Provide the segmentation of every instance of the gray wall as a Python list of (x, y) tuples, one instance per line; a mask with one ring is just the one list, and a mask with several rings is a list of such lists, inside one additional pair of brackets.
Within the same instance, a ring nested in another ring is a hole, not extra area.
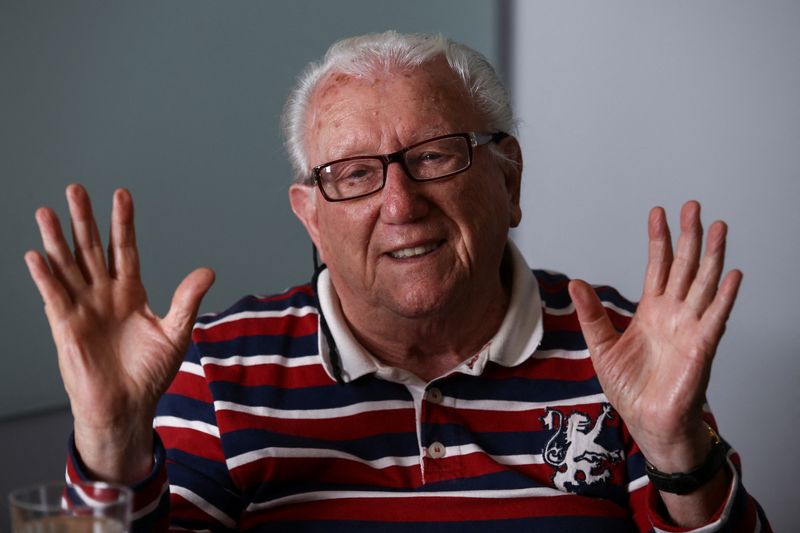
[(403, 31), (441, 31), (498, 59), (497, 4), (476, 0), (407, 0), (403, 2), (361, 0), (221, 3), (205, 1), (138, 2), (0, 0), (0, 177), (4, 186), (0, 201), (3, 299), (0, 308), (5, 360), (0, 378), (0, 417), (62, 405), (66, 401), (40, 299), (21, 260), (25, 250), (40, 246), (33, 214), (38, 205), (49, 205), (65, 216), (64, 186), (76, 180), (88, 186), (105, 235), (113, 190), (121, 185), (130, 188), (136, 201), (143, 276), (155, 311), (165, 313), (174, 287), (192, 269), (203, 264), (215, 269), (219, 278), (203, 304), (202, 312), (224, 309), (245, 293), (275, 292), (311, 278), (310, 242), (288, 207), (287, 192), (290, 175), (279, 132), (279, 116), (288, 89), (307, 62), (320, 57), (331, 42), (345, 36), (394, 28)]
[(248, 292), (274, 292), (311, 278), (310, 242), (288, 207), (287, 192), (290, 176), (277, 123), (288, 88), (308, 61), (319, 58), (331, 42), (344, 36), (387, 30), (443, 33), (475, 47), (497, 63), (499, 57), (498, 4), (481, 0), (342, 0), (242, 1), (234, 3), (176, 0), (168, 2), (42, 1), (0, 0), (0, 223), (0, 248), (4, 252), (0, 274), (4, 297), (0, 307), (4, 353), (0, 385), (0, 531), (8, 524), (6, 493), (12, 488), (63, 476), (66, 437), (72, 424), (41, 302), (21, 259), (26, 250), (40, 246), (32, 213), (40, 204), (53, 207), (65, 217), (64, 186), (76, 180), (85, 184), (93, 196), (103, 234), (108, 223), (111, 193), (118, 185), (130, 188), (136, 201), (143, 276), (155, 311), (165, 313), (174, 286), (194, 267), (207, 264), (217, 271), (217, 282), (203, 303), (202, 312), (223, 309)]
[(520, 0), (515, 3), (511, 71), (525, 159), (523, 225), (514, 235), (532, 265), (552, 268), (599, 283), (613, 284), (634, 300), (639, 296), (646, 257), (646, 219), (650, 206), (664, 205), (674, 225), (682, 201), (692, 198), (702, 201), (706, 225), (719, 217), (730, 223), (728, 264), (744, 271), (744, 283), (714, 366), (708, 397), (723, 433), (743, 455), (745, 484), (764, 506), (777, 531), (798, 531), (796, 478), (800, 472), (797, 444), (800, 424), (800, 328), (800, 293), (797, 280), (800, 244), (800, 2), (704, 1), (639, 2), (634, 0), (561, 2)]

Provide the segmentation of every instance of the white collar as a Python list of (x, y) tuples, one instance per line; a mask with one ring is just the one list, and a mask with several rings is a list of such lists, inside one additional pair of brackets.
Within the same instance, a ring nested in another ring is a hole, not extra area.
[[(453, 371), (471, 375), (481, 375), (488, 360), (506, 367), (517, 366), (533, 354), (540, 342), (543, 334), (542, 307), (537, 281), (516, 245), (509, 239), (507, 243), (507, 252), (511, 260), (512, 280), (510, 302), (504, 318), (497, 332), (478, 353), (458, 365)], [(319, 276), (317, 289), (321, 308), (340, 355), (343, 380), (347, 383), (372, 372), (387, 380), (399, 382), (419, 381), (409, 373), (387, 365), (370, 354), (354, 337), (344, 318), (339, 300), (326, 269)], [(319, 350), (326, 372), (333, 377), (329, 346), (325, 337), (319, 328)]]

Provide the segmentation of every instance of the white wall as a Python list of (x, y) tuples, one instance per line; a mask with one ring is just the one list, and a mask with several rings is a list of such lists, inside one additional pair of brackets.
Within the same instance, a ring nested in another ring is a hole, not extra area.
[(532, 265), (556, 269), (594, 282), (613, 284), (631, 298), (638, 298), (646, 257), (646, 217), (651, 205), (664, 205), (673, 224), (682, 201), (692, 198), (702, 201), (706, 226), (719, 217), (730, 223), (728, 264), (744, 270), (744, 283), (716, 360), (708, 396), (723, 433), (743, 455), (745, 485), (761, 501), (776, 531), (795, 531), (798, 527), (796, 478), (800, 472), (797, 444), (800, 415), (800, 357), (800, 292), (797, 281), (800, 244), (800, 2), (705, 1), (701, 2), (576, 1), (572, 2), (517, 0), (513, 6), (512, 89), (521, 123), (520, 136), (525, 154), (523, 225), (514, 235)]

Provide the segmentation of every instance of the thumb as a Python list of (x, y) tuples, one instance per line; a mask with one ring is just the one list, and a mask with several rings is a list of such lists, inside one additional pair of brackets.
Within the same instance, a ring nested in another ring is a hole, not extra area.
[(215, 280), (215, 273), (209, 268), (198, 268), (185, 277), (174, 292), (169, 311), (162, 321), (162, 325), (166, 334), (175, 345), (183, 346), (188, 338), (191, 328), (196, 318), (200, 303), (202, 299)]
[(586, 341), (589, 352), (593, 359), (600, 358), (607, 349), (612, 346), (619, 336), (593, 288), (583, 280), (572, 280), (569, 284), (568, 289), (574, 305), (582, 332)]

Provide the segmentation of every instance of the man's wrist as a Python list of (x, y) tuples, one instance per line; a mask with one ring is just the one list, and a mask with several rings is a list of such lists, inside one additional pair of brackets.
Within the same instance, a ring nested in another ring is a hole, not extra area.
[(152, 471), (154, 442), (152, 423), (146, 424), (127, 425), (122, 427), (111, 427), (102, 429), (81, 427), (76, 420), (74, 431), (74, 441), (76, 457), (89, 475), (94, 479), (125, 484), (132, 484), (146, 477)]
[(690, 494), (713, 479), (725, 464), (727, 453), (726, 448), (722, 440), (714, 429), (706, 423), (708, 450), (703, 461), (690, 469), (675, 471), (664, 471), (659, 469), (648, 460), (646, 464), (646, 471), (651, 482), (658, 490), (681, 495)]

